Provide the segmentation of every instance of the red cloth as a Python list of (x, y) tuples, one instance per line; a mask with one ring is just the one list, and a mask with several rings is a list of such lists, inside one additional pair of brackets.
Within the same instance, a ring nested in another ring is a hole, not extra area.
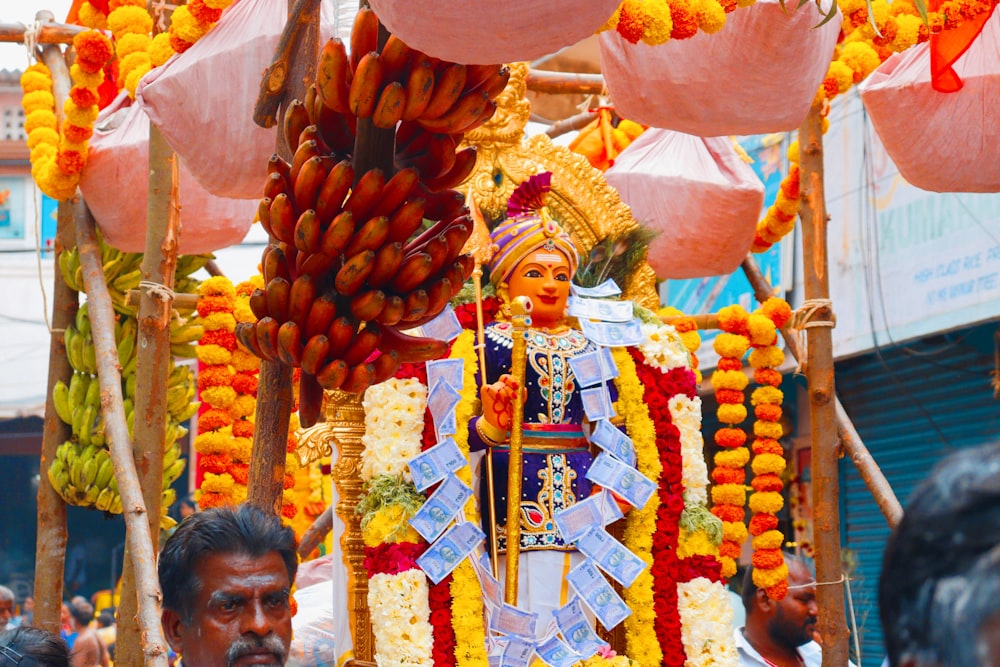
[[(934, 90), (944, 93), (956, 92), (962, 88), (963, 83), (953, 68), (954, 63), (964, 54), (980, 34), (995, 9), (995, 5), (991, 10), (972, 19), (964, 19), (958, 27), (949, 29), (943, 32), (931, 34), (929, 41), (930, 45), (931, 83)], [(930, 0), (930, 11), (936, 11), (945, 0)]]

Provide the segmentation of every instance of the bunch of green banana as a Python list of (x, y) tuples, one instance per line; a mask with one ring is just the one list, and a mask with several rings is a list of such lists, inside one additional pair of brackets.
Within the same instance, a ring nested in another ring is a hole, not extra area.
[[(53, 486), (69, 504), (92, 507), (109, 513), (121, 513), (122, 505), (105, 439), (96, 357), (87, 303), (79, 307), (75, 321), (65, 331), (64, 338), (68, 358), (74, 372), (69, 384), (59, 381), (52, 392), (57, 416), (72, 427), (72, 437), (61, 445), (49, 469), (49, 478)], [(138, 288), (141, 278), (142, 253), (124, 253), (102, 242), (101, 247), (104, 275), (116, 312), (115, 335), (122, 380), (123, 404), (130, 439), (134, 437), (137, 347), (137, 308), (125, 304), (127, 290)], [(190, 366), (176, 363), (172, 359), (167, 391), (167, 419), (164, 460), (162, 525), (170, 522), (165, 512), (175, 500), (176, 492), (169, 487), (183, 472), (186, 462), (181, 456), (180, 440), (188, 433), (182, 424), (196, 414), (200, 405), (196, 400), (196, 380)], [(194, 309), (174, 306), (180, 316), (171, 320), (171, 350), (174, 357), (191, 358), (195, 356), (195, 344), (205, 330), (193, 317)], [(212, 255), (178, 256), (174, 292), (196, 293), (200, 281), (191, 276), (212, 259)], [(60, 253), (58, 261), (61, 273), (68, 286), (80, 292), (84, 290), (79, 254), (74, 247)]]

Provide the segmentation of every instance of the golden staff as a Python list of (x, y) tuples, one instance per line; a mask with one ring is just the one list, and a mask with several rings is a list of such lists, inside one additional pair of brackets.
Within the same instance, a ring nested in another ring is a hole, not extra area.
[(530, 321), (528, 317), (532, 307), (530, 299), (524, 295), (511, 300), (511, 317), (513, 344), (511, 363), (511, 374), (517, 383), (511, 418), (510, 432), (509, 465), (506, 532), (507, 538), (505, 590), (505, 601), (509, 604), (517, 606), (518, 590), (518, 571), (520, 548), (520, 509), (522, 485), (522, 448), (524, 397), (524, 388), (527, 350), (526, 329)]
[[(486, 387), (484, 318), (482, 300), (482, 265), (489, 262), (492, 257), (492, 244), (487, 224), (470, 190), (467, 198), (473, 223), (473, 232), (463, 248), (462, 252), (472, 254), (474, 261), (474, 269), (471, 275), (475, 292), (477, 332), (477, 346), (481, 384), (481, 390)], [(486, 455), (486, 477), (488, 501), (490, 563), (494, 578), (499, 580), (499, 551), (496, 522), (493, 452), (492, 447), (488, 445)]]

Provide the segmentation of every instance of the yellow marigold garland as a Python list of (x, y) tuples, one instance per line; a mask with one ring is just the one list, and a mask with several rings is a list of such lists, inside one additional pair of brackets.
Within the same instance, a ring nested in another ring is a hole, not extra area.
[(742, 359), (751, 344), (748, 335), (749, 318), (742, 306), (734, 305), (721, 309), (718, 314), (721, 332), (714, 340), (714, 349), (721, 357), (711, 379), (718, 405), (717, 419), (725, 425), (715, 433), (715, 442), (723, 449), (715, 455), (712, 477), (715, 484), (711, 491), (713, 506), (711, 512), (723, 521), (723, 541), (719, 548), (719, 559), (722, 564), (721, 573), (724, 578), (732, 577), (736, 571), (736, 560), (748, 535), (743, 521), (746, 496), (744, 467), (749, 459), (749, 453), (745, 445), (746, 433), (737, 426), (746, 418), (743, 391), (749, 382), (742, 370)]
[(133, 99), (140, 79), (154, 67), (162, 65), (174, 54), (184, 52), (208, 32), (219, 19), (222, 11), (231, 4), (232, 0), (193, 0), (176, 8), (171, 15), (169, 32), (150, 37), (154, 26), (154, 20), (147, 10), (145, 0), (111, 0), (108, 4), (109, 14), (105, 14), (88, 2), (83, 3), (78, 13), (78, 18), (83, 25), (97, 29), (109, 29), (114, 36), (119, 70), (117, 84), (119, 89), (125, 88)]
[[(625, 348), (612, 348), (612, 354), (620, 376), (615, 380), (618, 391), (617, 414), (625, 416), (626, 433), (633, 440), (637, 458), (636, 467), (643, 474), (654, 481), (660, 479), (662, 469), (657, 448), (655, 427), (643, 398), (644, 390), (638, 379), (634, 360)], [(655, 611), (654, 607), (653, 576), (648, 567), (624, 593), (626, 602), (633, 613), (625, 619), (626, 635), (626, 654), (641, 665), (659, 665), (664, 657), (654, 630)], [(634, 509), (628, 513), (623, 538), (625, 545), (648, 564), (652, 565), (653, 536), (656, 529), (656, 515), (660, 504), (659, 495), (654, 493), (644, 507)]]
[[(486, 629), (483, 622), (483, 605), (479, 581), (469, 560), (465, 559), (453, 572), (450, 590), (452, 597), (452, 623), (456, 638), (455, 655), (457, 667), (478, 667), (488, 663), (485, 645)], [(463, 383), (460, 400), (456, 409), (457, 432), (452, 437), (468, 461), (469, 455), (469, 422), (472, 418), (477, 388), (475, 377), (478, 369), (478, 361), (474, 346), (474, 331), (464, 330), (455, 341), (449, 357), (464, 359)], [(480, 517), (474, 497), (469, 499), (464, 510), (466, 520), (480, 525)], [(472, 486), (472, 468), (468, 464), (454, 474), (467, 485)]]
[(77, 62), (69, 69), (73, 85), (63, 106), (65, 117), (62, 127), (58, 126), (50, 72), (44, 64), (36, 63), (27, 68), (21, 79), (23, 93), (22, 106), (25, 113), (25, 130), (30, 151), (31, 173), (42, 192), (56, 200), (66, 200), (73, 196), (88, 155), (88, 144), (98, 112), (98, 88), (104, 79), (103, 68), (112, 56), (112, 48), (109, 40), (100, 31), (90, 30), (75, 35), (73, 42), (77, 55)]
[(615, 30), (628, 42), (635, 44), (640, 41), (652, 46), (664, 43), (671, 39), (686, 39), (692, 37), (700, 31), (710, 34), (720, 31), (725, 25), (726, 15), (739, 7), (746, 7), (754, 4), (755, 0), (624, 0), (614, 13), (598, 31)]
[(760, 386), (752, 393), (751, 402), (755, 409), (756, 421), (754, 425), (755, 438), (752, 445), (754, 456), (751, 466), (754, 473), (752, 484), (754, 491), (749, 500), (749, 505), (754, 514), (750, 524), (750, 532), (753, 536), (754, 583), (766, 592), (771, 599), (780, 600), (786, 595), (788, 571), (781, 550), (785, 536), (777, 529), (778, 519), (776, 515), (784, 505), (781, 475), (786, 465), (779, 439), (782, 434), (781, 420), (783, 395), (779, 387), (783, 378), (776, 368), (784, 361), (784, 353), (777, 345), (777, 328), (784, 325), (790, 315), (790, 308), (782, 299), (771, 298), (749, 317), (749, 328), (752, 350), (748, 359), (755, 370), (754, 379)]

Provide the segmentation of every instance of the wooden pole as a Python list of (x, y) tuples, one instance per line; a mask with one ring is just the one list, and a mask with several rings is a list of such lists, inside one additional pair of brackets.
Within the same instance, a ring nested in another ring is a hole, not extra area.
[(580, 129), (590, 124), (598, 116), (593, 112), (589, 110), (558, 121), (552, 124), (550, 128), (546, 131), (546, 135), (552, 139), (572, 131)]
[[(844, 667), (848, 661), (848, 642), (842, 581), (838, 473), (838, 448), (832, 339), (832, 326), (807, 327), (808, 359), (806, 373), (809, 399), (812, 448), (813, 511), (819, 631), (823, 639), (822, 667)], [(803, 238), (804, 292), (806, 302), (817, 305), (814, 322), (832, 321), (832, 309), (829, 304), (829, 280), (827, 246), (827, 214), (825, 208), (823, 169), (822, 119), (819, 106), (814, 105), (799, 130), (801, 183), (800, 204)]]
[(100, 249), (93, 217), (78, 192), (73, 201), (77, 243), (88, 300), (88, 310), (92, 324), (92, 334), (96, 351), (103, 413), (107, 438), (122, 501), (126, 532), (126, 542), (132, 554), (131, 562), (134, 569), (138, 599), (138, 614), (146, 667), (168, 667), (167, 655), (159, 617), (160, 590), (155, 566), (156, 560), (146, 508), (135, 465), (124, 412), (120, 370), (114, 333), (114, 313), (103, 272)]
[[(37, 40), (41, 44), (70, 44), (76, 35), (89, 29), (83, 26), (64, 24), (52, 22), (41, 27)], [(23, 42), (27, 27), (21, 23), (12, 23), (0, 22), (0, 43), (14, 43)]]
[(298, 552), (301, 558), (307, 558), (312, 551), (321, 543), (332, 530), (332, 522), (333, 506), (329, 505), (314, 521), (312, 525), (305, 531), (299, 543)]
[[(179, 239), (180, 213), (176, 206), (178, 199), (175, 156), (156, 126), (149, 123), (149, 165), (146, 240), (141, 270), (143, 281), (162, 286), (167, 289), (143, 288), (139, 299), (133, 455), (147, 512), (153, 553), (158, 553), (165, 441), (167, 424), (167, 392), (170, 370), (170, 327), (172, 300)], [(136, 620), (137, 608), (135, 569), (130, 564), (134, 553), (125, 545), (115, 662), (118, 667), (142, 667), (143, 659), (139, 626)]]
[[(280, 515), (285, 467), (285, 457), (292, 402), (292, 368), (279, 363), (262, 360), (259, 379), (258, 396), (253, 445), (249, 471), (248, 502)], [(286, 59), (288, 75), (283, 89), (282, 117), (287, 103), (295, 98), (303, 99), (308, 84), (314, 80), (319, 51), (319, 1), (315, 0), (289, 0), (289, 19), (285, 29), (298, 31), (294, 47), (284, 52), (279, 48), (277, 59)], [(291, 162), (292, 152), (284, 140), (283, 132), (278, 131), (277, 152), (285, 159)]]
[(527, 89), (534, 92), (552, 94), (589, 94), (600, 95), (606, 93), (605, 81), (601, 74), (567, 73), (530, 69), (526, 81)]
[[(862, 440), (838, 397), (835, 400), (837, 428), (841, 443), (856, 466), (862, 479), (871, 493), (891, 528), (895, 527), (902, 518), (902, 508), (892, 488)], [(754, 291), (756, 297), (761, 303), (773, 295), (773, 289), (759, 267), (752, 254), (748, 254), (741, 265)], [(802, 358), (797, 338), (782, 328), (781, 333), (785, 342), (786, 350), (797, 360)]]
[[(59, 379), (68, 384), (73, 373), (66, 354), (63, 331), (74, 322), (78, 304), (78, 294), (66, 285), (59, 270), (55, 267), (53, 281), (53, 296), (47, 389), (39, 474), (34, 591), (35, 602), (34, 625), (58, 634), (60, 627), (61, 605), (63, 594), (65, 551), (67, 540), (66, 507), (64, 501), (51, 485), (48, 478), (48, 468), (55, 459), (57, 447), (70, 438), (71, 428), (57, 416), (53, 403), (53, 388)], [(42, 59), (51, 71), (58, 121), (63, 122), (63, 104), (70, 88), (69, 70), (58, 46), (48, 46), (42, 49)], [(67, 202), (60, 202), (58, 208), (57, 234), (55, 240), (55, 256), (75, 246), (75, 233), (72, 208)]]

